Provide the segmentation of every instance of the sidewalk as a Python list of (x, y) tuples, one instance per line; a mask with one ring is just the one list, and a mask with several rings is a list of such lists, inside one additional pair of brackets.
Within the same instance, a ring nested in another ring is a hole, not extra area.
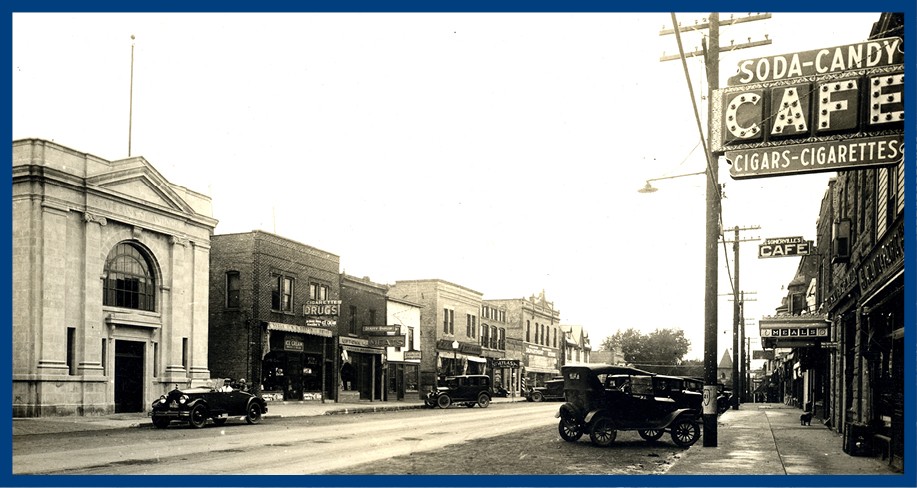
[(802, 426), (799, 421), (800, 409), (775, 403), (759, 404), (741, 404), (740, 410), (728, 410), (719, 417), (717, 429), (717, 447), (703, 447), (703, 437), (682, 455), (665, 474), (686, 475), (692, 474), (753, 475), (830, 475), (843, 474), (864, 475), (897, 474), (880, 457), (854, 457), (843, 452), (843, 437), (813, 419), (812, 426)]
[[(13, 418), (12, 429), (13, 436), (69, 432), (90, 431), (151, 426), (151, 420), (147, 413), (125, 413), (100, 416), (82, 416), (23, 418)], [(425, 403), (419, 399), (397, 401), (362, 401), (350, 403), (341, 403), (314, 401), (268, 401), (268, 412), (264, 415), (265, 419), (278, 418), (367, 413), (391, 410), (399, 410), (423, 408)], [(513, 398), (492, 398), (493, 403), (512, 402)], [(515, 401), (525, 401), (525, 399), (517, 397)]]

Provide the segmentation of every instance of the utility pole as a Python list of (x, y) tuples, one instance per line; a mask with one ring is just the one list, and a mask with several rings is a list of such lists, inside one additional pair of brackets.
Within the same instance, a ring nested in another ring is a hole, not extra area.
[(734, 238), (731, 242), (724, 239), (724, 243), (732, 242), (733, 246), (735, 266), (733, 280), (734, 305), (733, 336), (733, 389), (732, 410), (738, 410), (742, 391), (743, 378), (740, 370), (743, 363), (744, 341), (740, 336), (744, 335), (744, 323), (741, 318), (744, 295), (740, 298), (739, 278), (740, 274), (739, 243), (743, 242), (760, 240), (760, 238), (750, 238), (744, 239), (739, 236), (739, 231), (758, 230), (761, 226), (741, 227), (734, 226)]
[[(692, 103), (695, 103), (685, 58), (701, 54), (705, 57), (706, 73), (708, 85), (708, 129), (705, 155), (707, 178), (706, 195), (705, 284), (704, 330), (705, 334), (704, 367), (703, 447), (717, 447), (717, 415), (715, 401), (717, 394), (717, 298), (718, 260), (717, 243), (720, 232), (721, 198), (718, 180), (718, 157), (710, 152), (712, 136), (709, 126), (712, 122), (713, 107), (710, 102), (719, 86), (719, 56), (721, 49), (719, 42), (720, 15), (714, 11), (703, 23), (697, 23), (693, 27), (683, 27), (676, 19), (675, 13), (671, 12), (673, 25), (671, 30), (662, 29), (660, 35), (675, 34), (679, 49), (679, 56), (671, 59), (681, 59), (692, 98)], [(703, 52), (684, 54), (680, 33), (703, 29), (708, 29), (708, 38), (704, 38)], [(770, 13), (753, 17), (751, 15), (744, 21), (770, 19)], [(700, 122), (695, 104), (695, 114), (700, 131)], [(731, 25), (740, 21), (731, 19), (726, 25)], [(742, 48), (742, 46), (732, 46), (729, 50)], [(661, 61), (668, 60), (664, 55)]]

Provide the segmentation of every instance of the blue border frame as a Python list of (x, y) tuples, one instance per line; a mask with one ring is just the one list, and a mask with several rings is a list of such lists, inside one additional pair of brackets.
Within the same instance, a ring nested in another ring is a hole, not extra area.
[[(402, 0), (380, 2), (362, 1), (323, 1), (305, 2), (270, 0), (262, 2), (227, 0), (219, 2), (138, 0), (130, 3), (107, 0), (72, 2), (57, 0), (14, 0), (2, 3), (6, 48), (2, 54), (6, 66), (12, 67), (12, 13), (19, 12), (290, 12), (619, 12), (716, 11), (804, 12), (903, 12), (905, 16), (905, 71), (913, 72), (915, 57), (915, 22), (911, 20), (917, 12), (917, 1), (828, 2), (823, 0), (800, 2), (774, 1), (734, 2), (721, 1), (703, 2), (644, 1), (639, 3), (639, 9), (627, 8), (609, 0), (539, 1), (522, 2), (468, 1), (425, 2)], [(877, 487), (917, 486), (913, 464), (901, 476), (839, 476), (819, 475), (757, 476), (607, 475), (585, 476), (556, 475), (542, 476), (518, 475), (492, 476), (470, 475), (384, 475), (226, 476), (183, 476), (161, 475), (133, 476), (40, 476), (12, 475), (12, 444), (9, 453), (0, 466), (0, 485), (5, 486), (268, 486), (401, 486), (410, 487), (433, 486), (577, 486), (588, 487), (611, 486), (869, 486)], [(915, 194), (917, 179), (913, 151), (906, 152), (905, 268), (913, 270), (915, 252)], [(905, 354), (905, 405), (915, 405), (915, 354)], [(913, 272), (905, 275), (905, 324), (915, 324), (915, 278)], [(905, 408), (905, 453), (915, 460), (915, 413), (913, 408)], [(2, 261), (0, 270), (6, 278), (0, 285), (7, 299), (7, 310), (12, 310), (11, 261)], [(916, 113), (913, 75), (908, 74), (905, 101), (906, 113)], [(2, 388), (0, 392), (0, 404), (12, 419), (11, 388)], [(916, 141), (914, 117), (905, 120), (905, 141)], [(4, 186), (2, 199), (7, 215), (11, 217), (11, 187)], [(917, 351), (914, 330), (905, 333), (905, 350)], [(12, 343), (8, 340), (0, 342), (0, 357), (11, 358)], [(1, 424), (0, 433), (12, 443), (12, 420)], [(11, 78), (6, 77), (9, 96), (3, 101), (6, 112), (12, 114)], [(0, 245), (11, 258), (11, 229), (5, 228), (6, 239)], [(5, 119), (5, 128), (12, 143), (11, 115)], [(2, 369), (12, 372), (9, 360)]]

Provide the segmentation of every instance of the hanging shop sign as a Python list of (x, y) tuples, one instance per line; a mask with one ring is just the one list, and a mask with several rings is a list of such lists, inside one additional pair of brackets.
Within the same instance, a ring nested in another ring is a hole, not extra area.
[(896, 164), (903, 159), (904, 107), (904, 73), (901, 38), (887, 38), (856, 44), (747, 60), (739, 63), (739, 74), (731, 78), (728, 87), (715, 91), (712, 102), (711, 149), (715, 154), (723, 154), (732, 166), (729, 173), (736, 179), (831, 171)]
[(404, 336), (373, 336), (368, 338), (368, 342), (369, 346), (378, 347), (405, 347), (406, 341)]
[(520, 361), (517, 359), (493, 359), (493, 368), (507, 368), (514, 369), (512, 368), (518, 369), (520, 366)]
[(405, 351), (404, 350), (403, 355), (404, 360), (414, 360), (418, 361), (422, 359), (422, 355), (421, 351)]
[(789, 257), (809, 255), (813, 246), (813, 242), (807, 240), (801, 237), (792, 237), (774, 238), (766, 239), (764, 243), (759, 245), (759, 258)]
[(842, 72), (854, 69), (895, 65), (904, 63), (903, 43), (901, 38), (895, 37), (874, 40), (858, 43), (808, 51), (743, 60), (738, 63), (738, 73), (727, 81), (729, 86), (781, 80), (792, 78)]
[(767, 147), (730, 151), (726, 151), (726, 158), (731, 164), (729, 171), (731, 176), (735, 179), (757, 178), (829, 171), (837, 171), (898, 164), (903, 159), (904, 151), (903, 137), (899, 135), (859, 138), (782, 146)]
[(781, 347), (808, 347), (816, 344), (816, 340), (827, 340), (829, 333), (829, 322), (822, 316), (787, 316), (767, 317), (759, 319), (759, 330), (764, 348)]
[(338, 316), (340, 310), (341, 300), (312, 300), (304, 303), (302, 314), (306, 316)]
[(362, 330), (365, 335), (373, 335), (380, 334), (384, 335), (388, 333), (400, 333), (400, 325), (362, 325)]

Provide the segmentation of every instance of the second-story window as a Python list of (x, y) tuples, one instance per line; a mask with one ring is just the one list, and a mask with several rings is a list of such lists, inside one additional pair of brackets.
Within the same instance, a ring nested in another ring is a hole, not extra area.
[(407, 350), (412, 351), (414, 350), (414, 332), (413, 334), (414, 328), (412, 327), (407, 327), (406, 348)]
[(444, 324), (443, 322), (444, 327), (443, 332), (449, 334), (454, 334), (454, 311), (444, 307)]
[(328, 285), (321, 284), (312, 282), (314, 283), (310, 283), (310, 300), (327, 300), (328, 298), (330, 289)]
[(240, 273), (237, 271), (230, 271), (226, 273), (226, 302), (225, 304), (226, 308), (236, 309), (240, 307)]
[(466, 314), (466, 335), (470, 338), (476, 338), (477, 335), (476, 316), (470, 314)]
[(349, 333), (356, 334), (357, 327), (356, 320), (357, 311), (357, 307), (351, 304), (349, 307), (350, 318), (349, 316)]
[(294, 278), (281, 275), (273, 275), (272, 286), (272, 309), (284, 312), (291, 312), (293, 308), (293, 296)]

